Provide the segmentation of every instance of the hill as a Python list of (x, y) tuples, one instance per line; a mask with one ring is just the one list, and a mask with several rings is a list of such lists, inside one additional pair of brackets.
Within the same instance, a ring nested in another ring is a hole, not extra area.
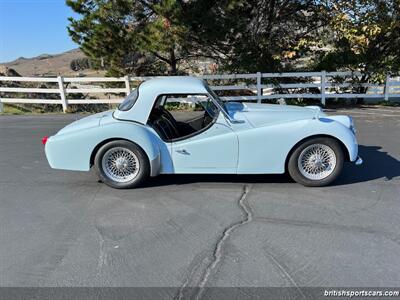
[(84, 75), (88, 76), (103, 75), (104, 72), (90, 69), (77, 72), (71, 71), (70, 64), (72, 60), (85, 57), (85, 55), (80, 49), (74, 49), (60, 54), (51, 55), (49, 54), (43, 54), (36, 57), (30, 58), (21, 57), (13, 61), (0, 64), (0, 68), (4, 67), (15, 70), (17, 72), (22, 76), (43, 76), (68, 75), (73, 76)]

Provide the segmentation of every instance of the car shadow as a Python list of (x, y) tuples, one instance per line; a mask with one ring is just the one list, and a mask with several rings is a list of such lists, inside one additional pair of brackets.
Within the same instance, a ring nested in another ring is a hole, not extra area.
[(379, 179), (387, 181), (394, 179), (400, 175), (400, 161), (386, 152), (380, 151), (383, 148), (379, 146), (371, 146), (359, 145), (359, 155), (363, 160), (363, 164), (359, 166), (351, 163), (346, 163), (340, 177), (335, 182), (333, 185), (342, 185), (363, 182)]
[[(371, 146), (359, 145), (359, 154), (362, 158), (364, 162), (361, 166), (357, 166), (353, 163), (345, 163), (341, 176), (331, 185), (344, 185), (369, 181), (377, 179), (392, 180), (400, 175), (400, 161), (385, 152), (380, 151), (381, 147), (377, 146)], [(142, 188), (172, 185), (181, 185), (195, 183), (236, 183), (240, 184), (253, 183), (293, 183), (294, 181), (286, 174), (273, 175), (267, 174), (247, 175), (213, 174), (178, 174), (174, 175), (162, 175), (151, 178), (142, 185)]]
[(180, 185), (196, 183), (231, 183), (235, 184), (264, 183), (288, 183), (293, 181), (288, 175), (284, 174), (259, 174), (255, 175), (251, 174), (242, 175), (226, 174), (172, 174), (170, 175), (161, 175), (149, 179), (141, 186), (142, 188), (162, 186), (171, 185)]

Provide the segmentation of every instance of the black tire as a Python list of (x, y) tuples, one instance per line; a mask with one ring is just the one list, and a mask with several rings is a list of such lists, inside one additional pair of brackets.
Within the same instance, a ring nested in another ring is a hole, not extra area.
[[(344, 159), (344, 154), (339, 142), (332, 138), (319, 137), (321, 138), (312, 138), (299, 145), (292, 153), (289, 159), (288, 164), (288, 171), (293, 180), (305, 186), (315, 187), (319, 187), (328, 185), (338, 178), (341, 172), (343, 167)], [(299, 168), (298, 160), (300, 156), (304, 149), (314, 144), (321, 144), (327, 146), (332, 149), (336, 157), (336, 164), (332, 172), (326, 177), (322, 179), (310, 179), (303, 175)]]
[[(114, 188), (121, 189), (133, 188), (139, 186), (143, 181), (147, 179), (150, 173), (150, 166), (148, 158), (144, 151), (137, 145), (131, 142), (123, 140), (116, 140), (107, 143), (102, 146), (97, 152), (94, 161), (95, 168), (98, 176), (100, 180), (109, 186)], [(137, 173), (134, 178), (128, 181), (124, 182), (120, 182), (115, 180), (107, 174), (103, 167), (103, 156), (114, 148), (121, 148), (126, 149), (134, 153), (139, 163), (139, 167)]]

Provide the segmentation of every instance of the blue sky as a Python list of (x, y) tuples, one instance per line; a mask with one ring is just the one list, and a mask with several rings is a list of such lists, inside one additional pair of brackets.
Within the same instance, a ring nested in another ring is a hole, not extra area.
[(0, 62), (5, 62), (10, 61), (22, 56), (27, 57), (33, 57), (44, 53), (53, 54), (76, 48), (78, 47), (69, 37), (66, 27), (69, 24), (67, 18), (72, 16), (77, 17), (68, 6), (65, 5), (65, 0), (0, 0)]

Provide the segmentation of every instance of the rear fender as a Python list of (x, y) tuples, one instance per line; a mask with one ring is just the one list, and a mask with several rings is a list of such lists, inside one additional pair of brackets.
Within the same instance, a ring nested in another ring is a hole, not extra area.
[(160, 146), (162, 146), (157, 139), (160, 139), (144, 125), (128, 122), (113, 122), (107, 124), (78, 131), (58, 134), (49, 138), (45, 146), (45, 150), (47, 158), (51, 167), (57, 169), (84, 171), (88, 171), (90, 168), (91, 157), (95, 149), (105, 141), (122, 139), (131, 141), (141, 147), (148, 157), (151, 168), (151, 175), (154, 176), (160, 172), (161, 165), (160, 158)]

